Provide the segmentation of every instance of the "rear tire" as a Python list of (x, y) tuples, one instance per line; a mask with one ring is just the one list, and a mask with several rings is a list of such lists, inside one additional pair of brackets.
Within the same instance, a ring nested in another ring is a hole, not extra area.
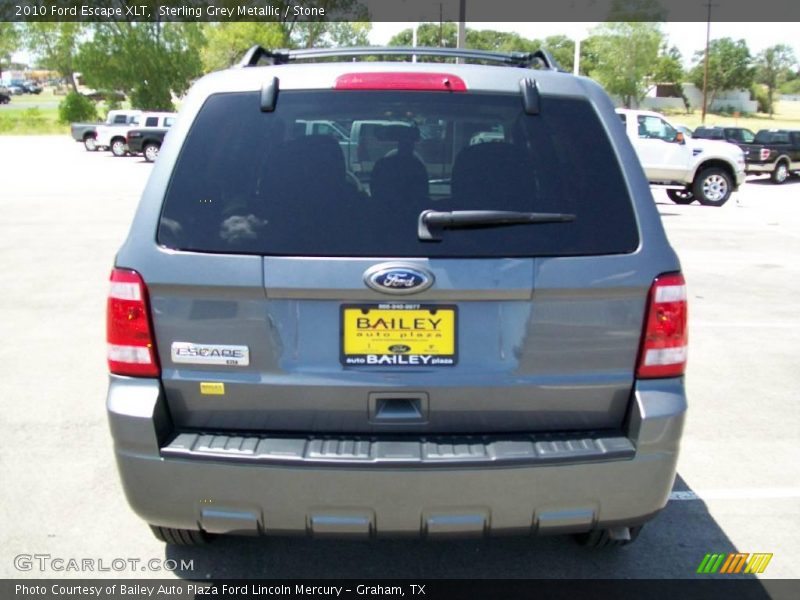
[(180, 546), (198, 546), (206, 544), (209, 540), (208, 535), (202, 531), (172, 528), (150, 525), (151, 530), (157, 539), (168, 544)]
[(110, 148), (113, 155), (117, 157), (122, 157), (126, 155), (127, 151), (126, 143), (123, 139), (117, 138), (112, 140)]
[(667, 189), (666, 192), (668, 196), (674, 203), (682, 205), (687, 205), (693, 203), (696, 199), (694, 195), (691, 190), (687, 189), (680, 190), (678, 189)]
[(733, 188), (733, 184), (731, 176), (723, 169), (715, 167), (710, 167), (701, 170), (696, 176), (692, 186), (692, 191), (694, 195), (702, 205), (720, 207), (726, 203), (732, 194)]
[(622, 547), (633, 543), (637, 538), (643, 526), (630, 527), (630, 540), (615, 540), (611, 538), (607, 529), (592, 530), (586, 533), (576, 534), (574, 538), (578, 544), (588, 548), (597, 549), (611, 547)]
[(151, 163), (155, 161), (158, 156), (159, 151), (160, 147), (156, 144), (146, 144), (143, 149), (143, 155), (146, 161)]
[(96, 140), (95, 136), (90, 135), (83, 138), (85, 139), (83, 141), (86, 150), (90, 152), (94, 152), (98, 150), (98, 148), (96, 144)]
[(785, 182), (788, 178), (790, 173), (787, 162), (781, 161), (776, 166), (775, 170), (770, 174), (770, 178), (773, 184), (781, 184)]

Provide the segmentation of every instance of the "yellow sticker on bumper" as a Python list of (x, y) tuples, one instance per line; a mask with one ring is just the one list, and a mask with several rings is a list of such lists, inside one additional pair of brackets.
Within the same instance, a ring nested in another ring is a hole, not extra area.
[(220, 382), (200, 382), (200, 390), (201, 394), (206, 395), (225, 395), (225, 388), (224, 383)]

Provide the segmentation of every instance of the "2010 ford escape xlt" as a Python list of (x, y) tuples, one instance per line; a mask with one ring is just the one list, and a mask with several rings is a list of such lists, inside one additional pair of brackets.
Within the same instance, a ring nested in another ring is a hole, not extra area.
[[(198, 544), (210, 534), (308, 534), (316, 536), (453, 535), (574, 533), (591, 545), (625, 544), (664, 506), (673, 482), (685, 410), (686, 293), (678, 259), (668, 243), (641, 166), (606, 93), (591, 80), (559, 72), (545, 52), (505, 54), (436, 49), (356, 49), (270, 52), (254, 47), (239, 68), (209, 75), (195, 84), (160, 154), (113, 270), (108, 304), (109, 416), (122, 483), (131, 506), (164, 542)], [(353, 55), (376, 54), (459, 56), (482, 63), (351, 62)]]

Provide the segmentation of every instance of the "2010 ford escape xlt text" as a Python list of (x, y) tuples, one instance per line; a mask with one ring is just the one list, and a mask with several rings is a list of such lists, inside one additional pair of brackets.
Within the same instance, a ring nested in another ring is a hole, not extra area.
[[(641, 166), (607, 95), (595, 82), (558, 71), (546, 52), (506, 54), (437, 49), (355, 49), (270, 52), (254, 47), (239, 67), (210, 75), (196, 83), (158, 157), (127, 238), (116, 258), (108, 301), (109, 417), (121, 479), (130, 504), (162, 540), (177, 544), (201, 543), (210, 534), (299, 534), (344, 536), (530, 534), (573, 533), (590, 545), (625, 544), (665, 505), (672, 485), (686, 405), (683, 377), (686, 359), (686, 291), (678, 260), (667, 240)], [(365, 54), (459, 57), (481, 64), (351, 61)]]

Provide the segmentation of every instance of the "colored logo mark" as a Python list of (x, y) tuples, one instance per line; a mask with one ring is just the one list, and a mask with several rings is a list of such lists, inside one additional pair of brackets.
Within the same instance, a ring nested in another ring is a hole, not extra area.
[(697, 569), (695, 573), (702, 574), (759, 574), (764, 572), (773, 555), (772, 553), (730, 553), (726, 554), (720, 553), (708, 553), (704, 557)]

